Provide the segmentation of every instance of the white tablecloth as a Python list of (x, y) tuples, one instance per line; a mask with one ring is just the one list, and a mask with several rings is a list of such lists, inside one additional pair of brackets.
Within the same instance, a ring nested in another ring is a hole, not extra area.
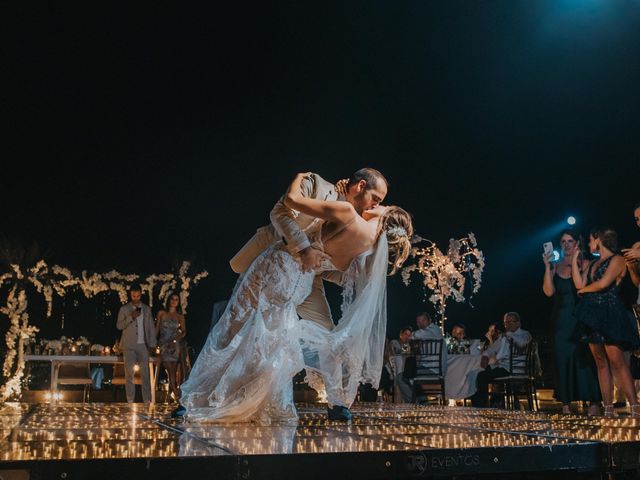
[(480, 366), (481, 355), (463, 354), (449, 354), (447, 358), (447, 372), (445, 378), (445, 393), (447, 398), (452, 399), (461, 399), (466, 398), (472, 395), (476, 392), (476, 381), (478, 373), (482, 370)]

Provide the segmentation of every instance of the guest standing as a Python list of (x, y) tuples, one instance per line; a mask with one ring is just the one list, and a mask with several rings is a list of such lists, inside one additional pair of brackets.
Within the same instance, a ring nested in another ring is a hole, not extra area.
[(604, 415), (608, 417), (615, 416), (612, 391), (613, 375), (617, 379), (621, 388), (631, 405), (631, 415), (640, 418), (640, 411), (629, 366), (624, 357), (624, 351), (637, 349), (640, 344), (635, 319), (625, 308), (619, 295), (619, 286), (626, 273), (626, 266), (624, 258), (617, 254), (617, 233), (610, 229), (596, 229), (591, 232), (589, 239), (590, 252), (600, 255), (592, 261), (584, 273), (579, 270), (577, 254), (572, 258), (572, 277), (581, 299), (576, 306), (575, 313), (578, 322), (577, 329), (581, 339), (588, 343), (596, 364), (599, 383), (604, 405)]
[(160, 347), (160, 354), (163, 365), (167, 372), (170, 390), (176, 402), (180, 397), (178, 387), (179, 383), (178, 376), (178, 364), (181, 358), (183, 347), (184, 345), (182, 341), (186, 334), (186, 328), (185, 317), (182, 312), (179, 295), (174, 293), (168, 296), (164, 308), (158, 312), (157, 319), (158, 342)]
[(543, 254), (545, 269), (543, 281), (543, 292), (548, 297), (553, 297), (553, 307), (551, 318), (555, 362), (554, 375), (554, 396), (562, 405), (562, 413), (569, 414), (571, 401), (590, 401), (589, 415), (599, 414), (598, 404), (601, 400), (594, 360), (587, 346), (582, 342), (575, 339), (576, 320), (574, 310), (577, 298), (577, 292), (572, 279), (572, 260), (576, 255), (578, 268), (583, 272), (588, 267), (589, 261), (583, 258), (577, 246), (580, 239), (579, 234), (574, 229), (565, 229), (560, 236), (560, 246), (563, 252), (562, 259), (554, 265), (551, 261), (551, 254)]
[[(640, 305), (640, 242), (636, 242), (631, 248), (622, 250), (626, 261), (626, 265), (633, 283), (638, 289), (638, 296), (636, 301), (636, 305)], [(634, 219), (636, 224), (640, 229), (640, 204), (638, 204), (634, 210)]]
[(129, 292), (130, 302), (119, 309), (117, 320), (117, 328), (122, 331), (120, 346), (124, 356), (125, 376), (125, 387), (127, 402), (132, 403), (135, 398), (134, 368), (137, 363), (139, 367), (142, 382), (141, 386), (143, 402), (147, 403), (151, 402), (151, 387), (149, 365), (149, 348), (156, 348), (156, 330), (154, 326), (151, 309), (141, 301), (142, 292), (140, 285), (131, 285)]

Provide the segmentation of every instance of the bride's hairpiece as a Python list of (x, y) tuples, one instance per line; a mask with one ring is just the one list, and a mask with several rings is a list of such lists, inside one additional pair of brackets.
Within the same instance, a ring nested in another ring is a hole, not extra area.
[(398, 236), (407, 236), (407, 232), (404, 228), (399, 226), (395, 226), (387, 230), (387, 234), (389, 235)]

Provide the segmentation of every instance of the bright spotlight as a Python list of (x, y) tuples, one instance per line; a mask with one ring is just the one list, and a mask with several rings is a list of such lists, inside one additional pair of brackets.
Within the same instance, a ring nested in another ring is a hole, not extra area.
[(575, 225), (576, 223), (576, 218), (572, 216), (569, 216), (567, 219), (567, 223), (570, 225)]

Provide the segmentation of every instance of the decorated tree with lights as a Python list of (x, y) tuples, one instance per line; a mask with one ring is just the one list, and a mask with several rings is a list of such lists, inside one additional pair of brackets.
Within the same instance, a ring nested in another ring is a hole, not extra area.
[[(482, 251), (478, 249), (476, 239), (473, 233), (469, 233), (468, 236), (458, 239), (450, 239), (448, 249), (446, 254), (432, 241), (417, 236), (413, 241), (414, 245), (411, 252), (411, 257), (416, 260), (401, 271), (404, 284), (409, 285), (412, 274), (416, 273), (420, 275), (425, 289), (425, 297), (430, 292), (428, 299), (434, 306), (438, 316), (438, 322), (444, 333), (445, 329), (447, 301), (452, 298), (457, 302), (465, 301), (465, 289), (470, 289), (469, 299), (480, 289), (485, 260)], [(471, 285), (467, 285), (467, 279), (471, 281)]]

